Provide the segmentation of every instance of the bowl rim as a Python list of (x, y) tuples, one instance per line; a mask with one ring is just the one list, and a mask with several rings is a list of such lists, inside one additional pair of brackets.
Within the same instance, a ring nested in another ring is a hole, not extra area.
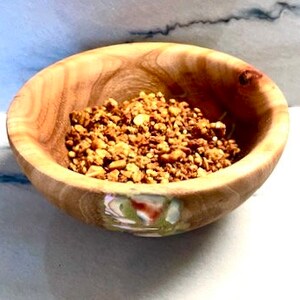
[[(35, 180), (53, 180), (58, 183), (92, 192), (110, 194), (123, 194), (128, 195), (132, 194), (173, 195), (183, 195), (202, 192), (209, 192), (225, 186), (232, 190), (237, 182), (247, 182), (250, 175), (257, 183), (257, 188), (269, 176), (281, 155), (287, 140), (289, 128), (288, 106), (284, 96), (276, 84), (262, 72), (265, 78), (264, 84), (271, 86), (266, 91), (274, 98), (270, 101), (272, 112), (272, 117), (269, 125), (269, 129), (262, 140), (244, 157), (230, 166), (203, 177), (164, 184), (156, 184), (136, 183), (132, 184), (107, 181), (88, 177), (70, 170), (60, 165), (36, 142), (30, 137), (21, 135), (16, 129), (21, 125), (28, 129), (23, 121), (14, 117), (14, 111), (16, 104), (22, 97), (23, 90), (45, 73), (58, 67), (62, 64), (73, 63), (75, 59), (86, 57), (95, 53), (118, 50), (119, 47), (125, 47), (127, 51), (135, 50), (135, 46), (142, 48), (149, 47), (154, 49), (167, 46), (183, 48), (192, 51), (206, 51), (214, 60), (234, 66), (238, 62), (254, 70), (258, 69), (235, 57), (216, 50), (188, 44), (156, 42), (136, 42), (134, 43), (120, 44), (102, 47), (75, 54), (59, 61), (43, 69), (26, 82), (14, 98), (8, 110), (7, 117), (7, 133), (10, 145), (17, 159), (30, 181), (34, 184)], [(263, 169), (268, 169), (268, 173), (264, 174)], [(274, 140), (274, 136), (281, 137)]]

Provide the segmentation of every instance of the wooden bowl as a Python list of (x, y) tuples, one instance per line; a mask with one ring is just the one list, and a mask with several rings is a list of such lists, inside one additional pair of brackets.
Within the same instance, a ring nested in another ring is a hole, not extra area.
[[(109, 229), (123, 231), (145, 236), (162, 236), (191, 230), (215, 221), (237, 207), (253, 194), (266, 180), (279, 160), (287, 139), (289, 122), (287, 105), (283, 95), (274, 82), (262, 73), (243, 61), (223, 53), (195, 46), (169, 43), (134, 43), (106, 47), (84, 52), (65, 59), (41, 71), (25, 84), (13, 100), (7, 116), (7, 129), (10, 143), (16, 158), (22, 169), (34, 186), (49, 200), (68, 214), (85, 222)], [(166, 184), (136, 184), (116, 183), (87, 177), (76, 173), (67, 169), (67, 151), (64, 144), (65, 135), (69, 125), (69, 112), (102, 103), (107, 97), (112, 97), (119, 101), (136, 97), (141, 90), (148, 92), (163, 92), (165, 96), (187, 101), (193, 106), (197, 106), (212, 120), (218, 120), (221, 116), (234, 135), (243, 151), (243, 158), (231, 166), (201, 178)]]

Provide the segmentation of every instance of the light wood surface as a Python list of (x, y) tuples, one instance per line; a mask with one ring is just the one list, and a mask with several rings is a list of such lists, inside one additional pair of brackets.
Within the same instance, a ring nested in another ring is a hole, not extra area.
[[(45, 69), (28, 81), (15, 97), (8, 112), (7, 127), (10, 143), (17, 160), (25, 173), (33, 184), (46, 198), (69, 214), (85, 222), (106, 227), (103, 203), (105, 195), (124, 195), (129, 198), (135, 195), (148, 195), (150, 203), (155, 195), (161, 195), (169, 199), (177, 199), (182, 205), (180, 218), (186, 224), (186, 228), (173, 233), (189, 230), (205, 225), (221, 217), (241, 204), (258, 188), (263, 184), (274, 168), (284, 148), (288, 133), (288, 114), (286, 102), (281, 92), (272, 80), (248, 64), (234, 57), (208, 49), (186, 45), (166, 43), (134, 43), (100, 48), (82, 53), (63, 60)], [(202, 178), (163, 185), (136, 184), (132, 186), (89, 178), (66, 169), (67, 159), (67, 151), (64, 144), (64, 139), (69, 123), (69, 112), (102, 103), (108, 96), (120, 101), (135, 97), (141, 90), (154, 92), (161, 91), (167, 96), (190, 102), (194, 106), (199, 106), (212, 121), (221, 118), (234, 133), (243, 151), (244, 157), (232, 166)]]

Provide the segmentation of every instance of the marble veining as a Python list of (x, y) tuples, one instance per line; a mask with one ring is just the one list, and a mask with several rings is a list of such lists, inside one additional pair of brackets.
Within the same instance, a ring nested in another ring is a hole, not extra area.
[(234, 14), (231, 14), (220, 18), (212, 19), (196, 19), (185, 22), (176, 22), (171, 24), (167, 24), (164, 28), (158, 28), (146, 30), (131, 31), (129, 32), (131, 36), (136, 36), (144, 38), (152, 38), (157, 35), (161, 35), (166, 36), (171, 32), (179, 28), (186, 28), (200, 24), (203, 25), (209, 25), (226, 24), (232, 21), (251, 20), (272, 22), (279, 19), (286, 10), (296, 15), (300, 15), (300, 4), (292, 4), (285, 2), (277, 2), (268, 10), (258, 7), (254, 7), (247, 9), (243, 9)]
[(10, 173), (8, 174), (4, 173), (0, 173), (0, 184), (5, 183), (16, 184), (20, 184), (25, 185), (30, 184), (30, 182), (27, 178), (27, 177), (20, 173)]
[[(17, 168), (15, 163), (13, 169), (11, 165), (12, 161), (14, 160), (7, 159), (8, 152), (11, 158), (12, 154), (10, 148), (6, 143), (8, 143), (5, 136), (3, 136), (4, 138), (4, 142), (2, 137), (0, 137), (0, 141), (4, 143), (0, 147), (0, 185), (5, 184), (15, 184), (26, 185), (30, 184), (30, 182), (24, 174), (20, 172), (18, 166)], [(3, 115), (0, 115), (0, 124), (3, 125), (2, 121), (4, 121)]]

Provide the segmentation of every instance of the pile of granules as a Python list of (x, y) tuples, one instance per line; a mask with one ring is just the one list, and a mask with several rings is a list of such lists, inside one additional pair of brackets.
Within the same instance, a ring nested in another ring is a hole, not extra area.
[(226, 125), (220, 121), (211, 122), (204, 116), (199, 108), (191, 108), (187, 102), (170, 99), (166, 99), (161, 92), (148, 94), (141, 92), (137, 98), (119, 103), (110, 97), (102, 106), (89, 107), (81, 111), (75, 111), (70, 114), (71, 127), (66, 136), (66, 145), (70, 162), (68, 167), (72, 170), (91, 177), (118, 182), (149, 183), (167, 183), (200, 177), (231, 165), (238, 159), (239, 147), (234, 139), (226, 139)]

